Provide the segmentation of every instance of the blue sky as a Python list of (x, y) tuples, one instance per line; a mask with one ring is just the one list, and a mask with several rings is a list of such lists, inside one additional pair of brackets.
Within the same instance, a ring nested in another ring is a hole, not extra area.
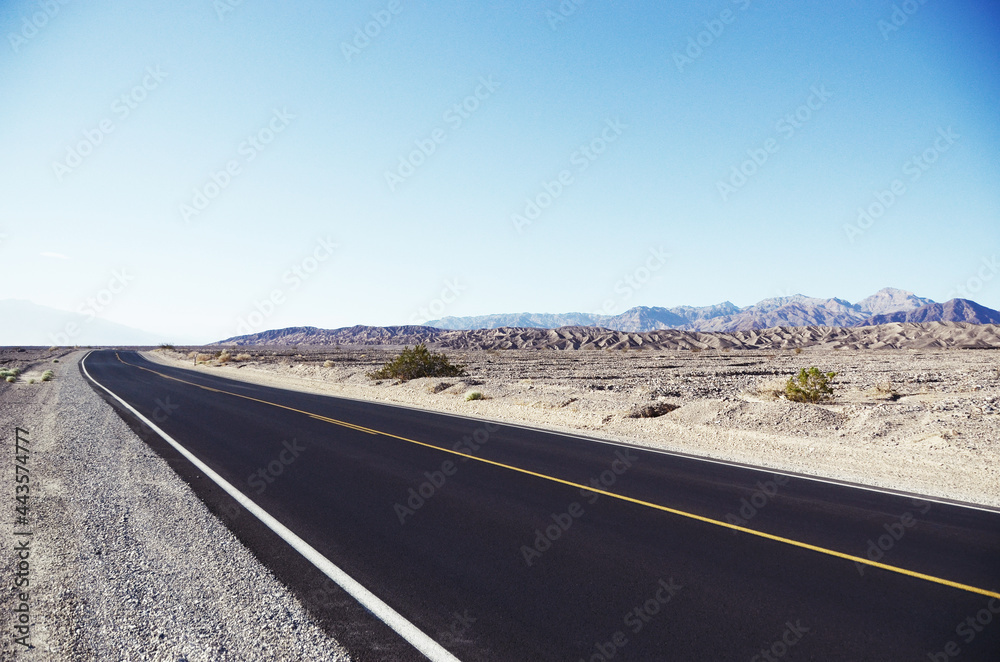
[[(212, 341), (238, 332), (296, 325), (402, 324), (429, 317), (507, 312), (620, 312), (634, 305), (747, 304), (791, 292), (858, 300), (887, 285), (939, 300), (961, 295), (1000, 308), (1000, 279), (994, 265), (1000, 242), (1000, 98), (998, 5), (984, 2), (758, 2), (754, 0), (664, 3), (556, 2), (361, 2), (353, 3), (184, 0), (156, 3), (15, 2), (0, 4), (2, 90), (0, 232), (5, 264), (0, 296), (71, 311), (102, 294), (99, 316), (180, 341)], [(627, 276), (644, 280), (635, 288), (618, 285)]]

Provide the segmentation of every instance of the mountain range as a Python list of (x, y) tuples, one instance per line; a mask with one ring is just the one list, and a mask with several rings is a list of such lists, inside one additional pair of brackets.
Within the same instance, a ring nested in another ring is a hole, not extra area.
[(449, 330), (492, 329), (506, 327), (531, 328), (557, 328), (565, 326), (597, 327), (624, 332), (643, 332), (667, 329), (703, 332), (732, 332), (775, 327), (826, 326), (855, 327), (897, 322), (967, 322), (977, 324), (1000, 324), (1000, 312), (964, 299), (955, 299), (942, 304), (901, 289), (886, 288), (853, 304), (843, 299), (807, 297), (801, 294), (765, 299), (753, 305), (741, 308), (729, 302), (703, 307), (681, 306), (671, 308), (638, 306), (614, 316), (584, 313), (546, 314), (526, 313), (500, 314), (470, 317), (447, 317), (427, 322), (425, 326)]

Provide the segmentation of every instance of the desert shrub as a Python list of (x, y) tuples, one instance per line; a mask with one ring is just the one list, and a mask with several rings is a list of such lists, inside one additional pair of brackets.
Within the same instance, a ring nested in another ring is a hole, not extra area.
[(17, 378), (20, 374), (20, 370), (16, 368), (11, 369), (0, 369), (0, 377), (8, 379), (8, 381), (14, 381), (9, 378)]
[(245, 353), (239, 353), (233, 358), (237, 361), (248, 361), (252, 359), (252, 355)]
[(55, 363), (59, 363), (59, 359), (53, 359), (52, 362)]
[(808, 369), (802, 368), (797, 376), (789, 379), (785, 387), (785, 394), (788, 400), (799, 402), (815, 403), (832, 399), (833, 389), (830, 385), (830, 381), (838, 374), (834, 372), (824, 373), (814, 366)]
[(172, 344), (168, 343), (161, 343), (159, 347), (160, 349), (167, 350), (174, 350), (175, 348)]
[(467, 401), (480, 400), (485, 399), (483, 395), (480, 391), (474, 390), (465, 394), (465, 400)]
[(323, 367), (329, 368), (334, 367), (335, 363), (331, 360), (325, 360), (323, 364)]
[(465, 375), (464, 365), (453, 365), (443, 353), (433, 353), (428, 351), (425, 345), (420, 344), (415, 346), (412, 350), (407, 347), (392, 361), (386, 363), (379, 370), (367, 373), (368, 377), (375, 380), (382, 379), (398, 379), (402, 381), (424, 377), (452, 377)]
[(213, 356), (208, 354), (201, 353), (197, 354), (195, 359), (197, 363), (206, 363), (211, 360), (212, 360)]
[(802, 353), (803, 351), (804, 350), (800, 347), (796, 347), (794, 350), (794, 353), (797, 354), (797, 355)]
[(51, 370), (47, 370), (45, 371), (44, 371), (41, 377), (42, 382), (43, 381), (48, 381), (52, 380), (54, 376), (54, 372)]
[(35, 379), (30, 379), (29, 382), (29, 384), (33, 384), (35, 383)]
[(6, 376), (5, 380), (9, 383), (13, 383), (16, 381), (16, 377), (12, 376)]
[(217, 353), (216, 357), (219, 362), (225, 364), (232, 360), (232, 356), (228, 350), (224, 350)]

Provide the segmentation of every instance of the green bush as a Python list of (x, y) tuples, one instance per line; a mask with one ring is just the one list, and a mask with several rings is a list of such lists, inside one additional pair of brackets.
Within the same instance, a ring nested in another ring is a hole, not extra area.
[(785, 394), (788, 400), (799, 402), (815, 403), (832, 399), (833, 389), (830, 385), (830, 381), (837, 376), (836, 372), (821, 373), (815, 366), (808, 369), (803, 368), (796, 377), (789, 378), (785, 388)]
[(48, 370), (44, 371), (41, 377), (42, 382), (43, 381), (50, 381), (54, 376), (54, 372), (51, 370)]
[(16, 377), (12, 376), (6, 376), (6, 378), (5, 378), (8, 383), (13, 383), (16, 381)]
[(483, 394), (479, 391), (474, 390), (469, 392), (465, 395), (465, 400), (468, 401), (479, 400), (484, 399)]
[(465, 375), (464, 365), (453, 365), (443, 353), (433, 353), (428, 351), (425, 345), (419, 344), (411, 350), (407, 347), (392, 361), (388, 362), (379, 370), (367, 373), (368, 377), (372, 379), (398, 379), (402, 381), (424, 377), (453, 377)]

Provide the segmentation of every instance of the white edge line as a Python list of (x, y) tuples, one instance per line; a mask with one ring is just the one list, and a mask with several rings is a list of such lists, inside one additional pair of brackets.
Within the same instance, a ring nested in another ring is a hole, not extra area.
[(80, 365), (88, 378), (114, 398), (159, 435), (263, 523), (361, 604), (429, 659), (435, 662), (460, 662), (457, 658), (426, 634), (334, 564), (232, 485), (161, 429), (121, 398), (91, 376), (87, 370), (84, 362), (93, 350), (81, 359)]
[(206, 375), (261, 387), (377, 405), (381, 405), (452, 417), (476, 423), (494, 423), (498, 425), (523, 429), (614, 446), (651, 452), (670, 456), (756, 471), (895, 496), (919, 499), (923, 501), (996, 514), (1000, 514), (1000, 508), (987, 505), (961, 501), (869, 485), (768, 467), (743, 463), (642, 445), (619, 440), (606, 439), (507, 421), (485, 418), (477, 418), (445, 411), (426, 409), (411, 405), (366, 399), (342, 395), (268, 385), (221, 375), (214, 375), (179, 366), (159, 362), (145, 356), (145, 351), (133, 350), (144, 358), (160, 365), (188, 371), (198, 375)]

